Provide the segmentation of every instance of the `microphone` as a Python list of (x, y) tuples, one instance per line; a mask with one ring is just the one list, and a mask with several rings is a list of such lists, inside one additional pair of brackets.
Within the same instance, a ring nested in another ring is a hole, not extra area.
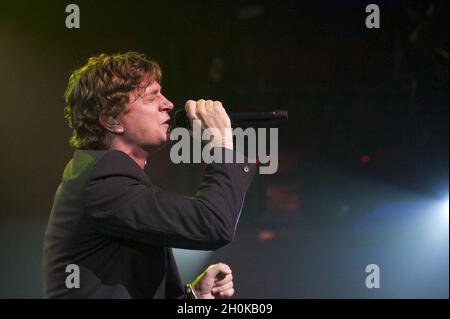
[[(227, 112), (227, 113), (231, 121), (232, 128), (241, 125), (256, 123), (271, 123), (283, 121), (288, 121), (288, 110), (272, 110), (274, 111), (252, 112)], [(174, 116), (174, 127), (192, 128), (188, 117), (186, 111), (181, 109), (176, 112)]]

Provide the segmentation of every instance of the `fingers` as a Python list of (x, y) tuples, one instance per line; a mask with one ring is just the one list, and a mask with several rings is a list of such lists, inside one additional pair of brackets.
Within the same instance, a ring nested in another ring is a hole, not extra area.
[(214, 110), (225, 111), (224, 107), (220, 101), (216, 101), (200, 99), (200, 100), (196, 101), (192, 100), (188, 100), (185, 104), (185, 109), (187, 114), (189, 118), (194, 119), (198, 119), (200, 115), (204, 116), (205, 114), (213, 112)]
[(199, 299), (203, 299), (208, 298), (226, 298), (230, 297), (234, 295), (233, 281), (233, 277), (231, 268), (228, 265), (221, 263), (211, 265), (194, 281), (193, 285)]
[(226, 274), (224, 278), (216, 281), (214, 284), (217, 286), (221, 286), (226, 284), (230, 282), (232, 282), (233, 278), (233, 276), (230, 272), (230, 274)]
[(231, 273), (229, 273), (222, 279), (215, 282), (211, 292), (216, 298), (226, 298), (230, 297), (234, 295), (234, 287), (233, 289), (234, 284), (232, 280), (233, 280), (233, 277)]
[(191, 100), (188, 100), (185, 105), (185, 109), (187, 114), (190, 119), (197, 119), (196, 113), (196, 109), (197, 105), (195, 101)]
[(220, 109), (224, 109), (224, 108), (221, 102), (219, 101), (214, 101), (213, 104), (214, 107)]
[(197, 106), (196, 111), (197, 115), (201, 115), (202, 116), (206, 113), (206, 109), (205, 107), (206, 101), (203, 99), (201, 99), (197, 101)]
[(225, 276), (232, 273), (231, 269), (228, 265), (221, 263), (217, 263), (219, 264), (214, 264), (208, 267), (206, 273), (207, 276), (211, 278), (216, 278), (220, 275), (227, 277)]
[(207, 100), (201, 99), (197, 101), (196, 110), (196, 114), (197, 118), (203, 119), (205, 116), (205, 115), (210, 113), (213, 111), (212, 106), (213, 108), (213, 103), (211, 100)]
[(233, 288), (234, 284), (233, 281), (230, 281), (223, 285), (213, 287), (211, 292), (214, 294), (226, 291), (232, 288)]
[(229, 117), (220, 101), (216, 101), (200, 99), (196, 102), (192, 100), (187, 101), (185, 105), (186, 112), (192, 127), (194, 123), (199, 120), (201, 125), (202, 132), (207, 130), (208, 136), (203, 142), (209, 142), (209, 147), (223, 147), (233, 149), (233, 141), (231, 127), (231, 122)]
[(207, 112), (212, 110), (212, 109), (214, 105), (213, 101), (212, 100), (208, 100), (206, 101), (205, 102), (205, 109)]
[(233, 296), (235, 291), (233, 288), (229, 288), (231, 289), (227, 289), (227, 290), (215, 293), (212, 294), (216, 297), (214, 298), (228, 298)]

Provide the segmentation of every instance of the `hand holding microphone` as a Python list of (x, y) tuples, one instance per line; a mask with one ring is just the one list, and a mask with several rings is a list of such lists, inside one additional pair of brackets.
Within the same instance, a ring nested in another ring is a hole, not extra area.
[(211, 133), (211, 139), (208, 141), (210, 146), (216, 146), (233, 149), (233, 142), (231, 124), (230, 119), (221, 102), (208, 100), (206, 101), (201, 99), (196, 102), (192, 100), (186, 101), (185, 107), (187, 118), (186, 124), (191, 127), (194, 120), (200, 120), (202, 129), (209, 129)]
[[(227, 112), (228, 116), (231, 121), (231, 126), (236, 127), (240, 125), (254, 124), (261, 123), (273, 123), (280, 122), (288, 120), (288, 110), (271, 110), (273, 111), (251, 112)], [(174, 125), (172, 126), (176, 127), (191, 128), (192, 126), (192, 120), (190, 120), (185, 110), (178, 110), (173, 117)], [(191, 102), (195, 103), (197, 102), (191, 101), (186, 102)]]

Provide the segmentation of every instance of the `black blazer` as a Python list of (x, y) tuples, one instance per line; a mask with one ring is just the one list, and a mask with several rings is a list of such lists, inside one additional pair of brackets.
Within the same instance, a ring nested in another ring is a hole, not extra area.
[[(56, 193), (45, 236), (44, 249), (44, 297), (49, 298), (183, 298), (184, 292), (172, 251), (169, 247), (189, 249), (214, 250), (232, 241), (246, 192), (256, 171), (256, 164), (208, 164), (196, 197), (191, 198), (164, 191), (153, 185), (142, 169), (125, 153), (118, 151), (77, 150), (65, 169), (62, 181)], [(80, 270), (80, 288), (67, 288), (65, 282), (70, 273), (66, 268), (69, 264), (76, 264)]]

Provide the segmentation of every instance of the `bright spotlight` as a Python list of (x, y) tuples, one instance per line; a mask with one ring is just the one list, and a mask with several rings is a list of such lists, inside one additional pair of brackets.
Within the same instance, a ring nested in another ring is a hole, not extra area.
[(447, 196), (447, 198), (443, 204), (444, 212), (446, 216), (446, 217), (448, 223), (449, 217), (449, 199)]

